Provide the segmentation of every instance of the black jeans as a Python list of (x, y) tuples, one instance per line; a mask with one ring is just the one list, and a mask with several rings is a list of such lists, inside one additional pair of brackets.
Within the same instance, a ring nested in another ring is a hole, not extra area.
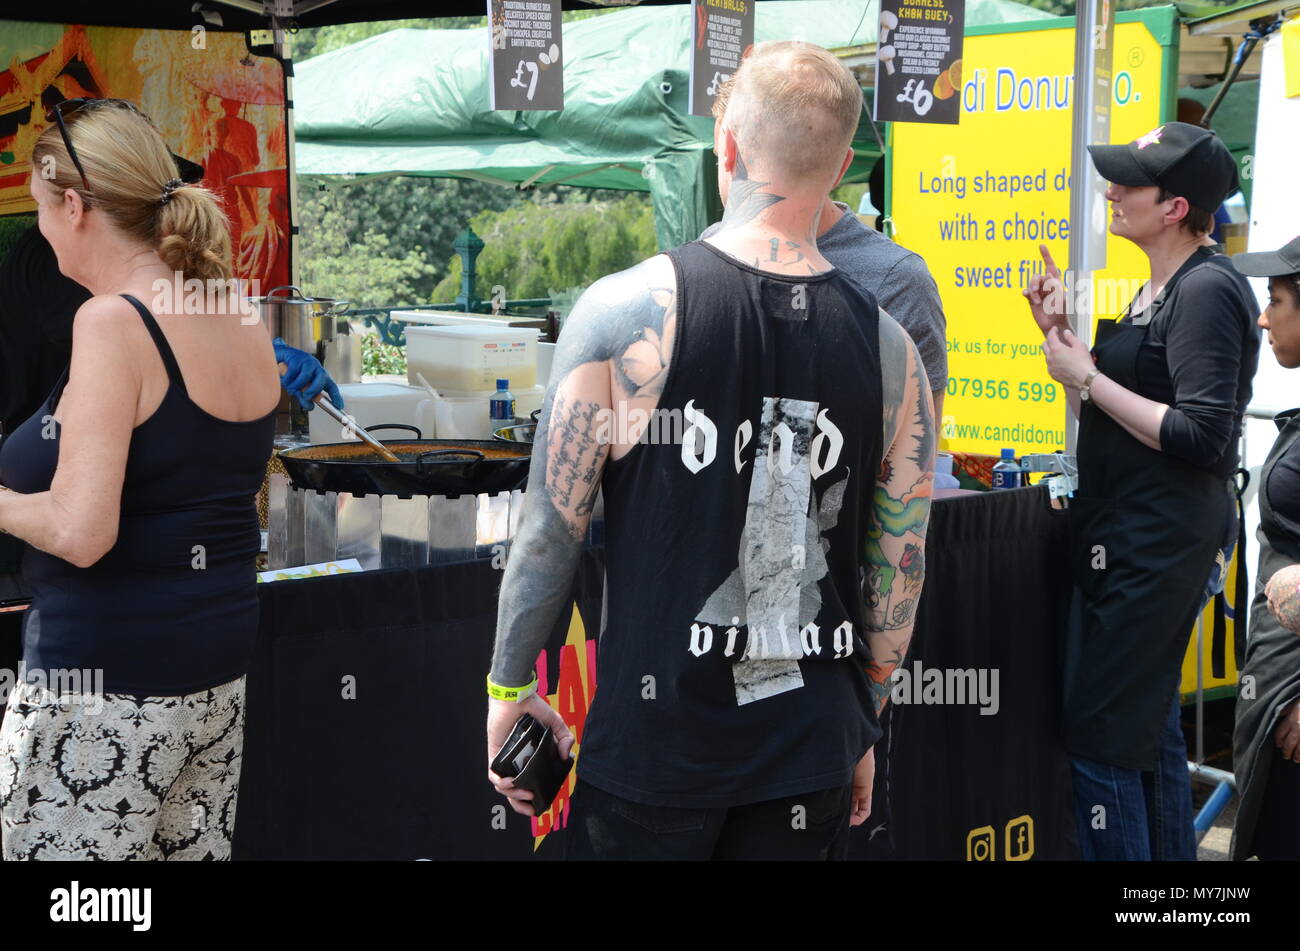
[(741, 806), (703, 809), (653, 806), (632, 802), (578, 780), (572, 798), (566, 835), (566, 860), (846, 860), (853, 786), (849, 785)]
[(1273, 747), (1272, 730), (1264, 741), (1270, 748), (1260, 755), (1272, 757), (1265, 792), (1260, 805), (1254, 840), (1254, 850), (1261, 861), (1296, 861), (1300, 856), (1300, 822), (1296, 815), (1296, 804), (1300, 799), (1300, 764), (1282, 757), (1281, 751)]

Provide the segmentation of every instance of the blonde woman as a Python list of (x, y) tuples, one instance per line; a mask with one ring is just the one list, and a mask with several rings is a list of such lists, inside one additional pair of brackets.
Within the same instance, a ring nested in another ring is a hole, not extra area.
[[(0, 445), (0, 529), (28, 542), (23, 571), (34, 595), (24, 628), (24, 672), (9, 697), (0, 736), (0, 831), (5, 859), (227, 859), (230, 854), (242, 749), (244, 677), (257, 625), (254, 562), (259, 543), (254, 501), (271, 448), (279, 385), (271, 341), (261, 326), (247, 319), (233, 290), (229, 223), (210, 191), (179, 181), (172, 157), (152, 122), (122, 100), (73, 100), (56, 106), (33, 151), (31, 188), (40, 226), (64, 273), (94, 294), (75, 314), (71, 365), (42, 407)], [(176, 283), (196, 280), (209, 293), (194, 296)]]

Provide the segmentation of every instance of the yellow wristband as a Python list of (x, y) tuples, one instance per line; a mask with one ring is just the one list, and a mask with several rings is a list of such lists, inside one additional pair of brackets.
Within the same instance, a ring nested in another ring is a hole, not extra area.
[(538, 679), (535, 672), (531, 682), (525, 685), (516, 687), (507, 687), (499, 685), (493, 682), (489, 674), (486, 680), (488, 696), (494, 699), (507, 702), (521, 702), (526, 700), (537, 693)]

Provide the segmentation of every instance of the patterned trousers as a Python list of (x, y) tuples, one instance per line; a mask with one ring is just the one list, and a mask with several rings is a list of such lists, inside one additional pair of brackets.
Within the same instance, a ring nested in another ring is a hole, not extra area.
[(55, 694), (44, 686), (20, 683), (10, 693), (0, 733), (0, 835), (5, 860), (226, 860), (230, 858), (243, 744), (245, 677), (241, 677), (222, 685), (184, 696), (140, 697), (124, 694)]

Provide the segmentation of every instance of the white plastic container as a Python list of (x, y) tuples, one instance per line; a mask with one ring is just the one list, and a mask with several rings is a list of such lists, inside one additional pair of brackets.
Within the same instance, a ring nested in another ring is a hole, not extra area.
[[(438, 400), (431, 399), (422, 391), (426, 398), (417, 406), (414, 425), (420, 428), (424, 438), (453, 439), (491, 439), (490, 401), (495, 389), (467, 393), (441, 392)], [(545, 391), (543, 386), (534, 386), (517, 392), (511, 383), (511, 391), (515, 396), (515, 417), (527, 418), (531, 412), (541, 407)]]
[(544, 388), (548, 386), (552, 368), (555, 351), (557, 344), (553, 343), (544, 343), (538, 342), (537, 374), (537, 384)]
[(496, 390), (496, 379), (509, 378), (512, 391), (531, 388), (536, 384), (537, 342), (540, 331), (529, 328), (471, 326), (425, 327), (410, 326), (406, 327), (408, 379), (417, 384), (417, 373), (422, 373), (431, 386), (441, 392), (465, 393)]

